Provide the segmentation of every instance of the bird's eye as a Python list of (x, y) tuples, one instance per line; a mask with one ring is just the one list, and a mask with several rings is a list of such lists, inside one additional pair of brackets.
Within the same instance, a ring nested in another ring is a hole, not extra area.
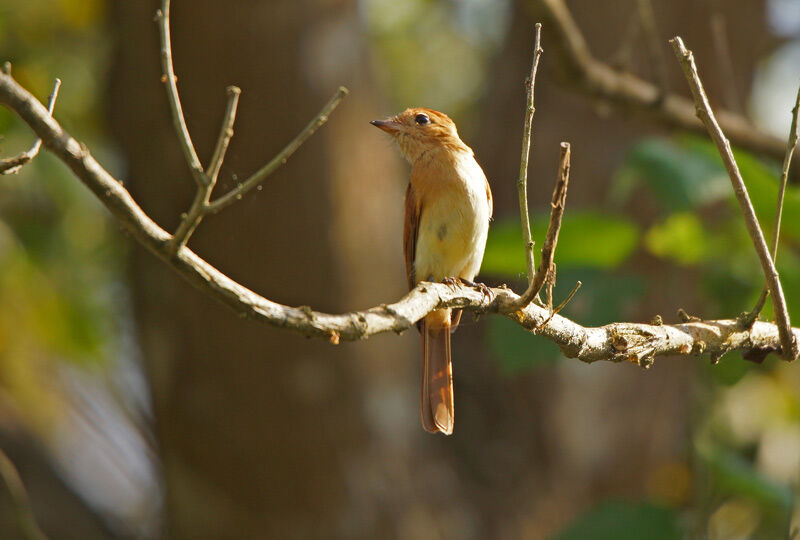
[(420, 113), (415, 116), (415, 122), (420, 125), (424, 125), (430, 123), (430, 119), (429, 118), (426, 114)]

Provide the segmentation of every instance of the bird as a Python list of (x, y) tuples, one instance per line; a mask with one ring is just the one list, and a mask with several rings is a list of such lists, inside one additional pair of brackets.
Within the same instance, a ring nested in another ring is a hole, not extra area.
[[(409, 108), (395, 116), (382, 120), (374, 120), (370, 123), (392, 136), (402, 155), (411, 165), (410, 179), (406, 190), (403, 244), (408, 285), (411, 290), (421, 281), (442, 281), (451, 283), (458, 280), (470, 285), (479, 272), (485, 249), (489, 226), (493, 211), (493, 200), (489, 183), (472, 150), (459, 137), (455, 123), (444, 113), (425, 108)], [(448, 308), (431, 312), (418, 323), (422, 345), (422, 363), (421, 414), (424, 430), (433, 433), (452, 434), (454, 423), (454, 403), (451, 349), (451, 334), (459, 324), (461, 311)]]

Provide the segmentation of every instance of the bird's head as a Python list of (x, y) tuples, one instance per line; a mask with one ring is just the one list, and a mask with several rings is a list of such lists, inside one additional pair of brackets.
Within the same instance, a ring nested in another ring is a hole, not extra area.
[(395, 116), (384, 120), (374, 120), (369, 123), (388, 133), (395, 139), (403, 156), (412, 164), (421, 156), (431, 150), (443, 150), (453, 152), (472, 152), (459, 138), (455, 124), (446, 114), (434, 110), (423, 108), (409, 108)]

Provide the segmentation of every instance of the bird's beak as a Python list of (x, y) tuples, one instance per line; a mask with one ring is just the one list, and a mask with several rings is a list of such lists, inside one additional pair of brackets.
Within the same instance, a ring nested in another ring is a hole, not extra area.
[(402, 124), (393, 120), (373, 120), (369, 122), (375, 126), (384, 131), (390, 134), (394, 134), (401, 130)]

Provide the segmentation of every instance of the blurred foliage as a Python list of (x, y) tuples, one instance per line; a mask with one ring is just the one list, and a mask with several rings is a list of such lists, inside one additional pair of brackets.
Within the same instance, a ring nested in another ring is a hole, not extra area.
[(562, 532), (555, 536), (552, 540), (680, 540), (684, 538), (678, 526), (676, 513), (670, 509), (647, 503), (635, 502), (611, 501), (602, 503), (584, 515), (579, 517)]
[[(126, 300), (120, 278), (121, 245), (114, 234), (114, 226), (92, 194), (81, 185), (60, 162), (44, 151), (16, 175), (0, 176), (0, 389), (8, 395), (22, 416), (44, 433), (59, 410), (60, 393), (53, 368), (63, 361), (86, 366), (99, 366), (113, 353), (117, 332), (115, 315)], [(51, 89), (55, 76), (64, 79), (54, 115), (93, 149), (93, 153), (113, 171), (117, 167), (103, 134), (102, 121), (104, 72), (110, 44), (101, 27), (107, 6), (105, 0), (33, 0), (0, 4), (0, 48), (12, 65), (12, 75), (43, 102)], [(31, 130), (6, 109), (0, 109), (0, 154), (8, 157), (28, 148), (34, 141)]]
[[(701, 317), (732, 317), (752, 306), (763, 285), (763, 276), (725, 170), (714, 144), (695, 135), (670, 138), (647, 138), (635, 143), (615, 176), (606, 210), (566, 212), (556, 257), (559, 282), (554, 295), (556, 304), (579, 279), (585, 284), (565, 312), (583, 325), (600, 325), (617, 320), (629, 320), (647, 289), (669, 285), (651, 283), (648, 275), (627, 262), (645, 256), (698, 276), (695, 285), (704, 307)], [(556, 539), (683, 538), (677, 512), (689, 503), (696, 529), (707, 538), (778, 538), (785, 535), (793, 507), (793, 489), (800, 475), (800, 375), (796, 366), (770, 357), (760, 365), (744, 360), (739, 352), (726, 355), (718, 365), (698, 361), (697, 414), (693, 428), (689, 475), (693, 488), (690, 495), (669, 500), (659, 497), (668, 507), (652, 506), (649, 502), (604, 502), (568, 526)], [(507, 321), (492, 319), (487, 326), (488, 343), (504, 374), (556, 365), (561, 355), (557, 348)], [(498, 221), (491, 227), (483, 272), (524, 286), (525, 266), (519, 221), (512, 218)], [(800, 188), (791, 184), (787, 190), (778, 265), (790, 311), (796, 315), (800, 306), (800, 259), (796, 250), (800, 236)], [(780, 170), (777, 164), (764, 162), (744, 151), (733, 150), (766, 237), (771, 238)], [(534, 219), (537, 259), (549, 215), (537, 214)], [(628, 212), (633, 205), (643, 205), (653, 212)], [(761, 316), (768, 321), (772, 315), (769, 304)]]
[[(617, 267), (637, 249), (639, 237), (638, 226), (631, 220), (623, 216), (608, 214), (585, 210), (574, 210), (564, 214), (557, 249), (557, 262), (560, 268), (576, 267), (610, 269)], [(526, 266), (520, 219), (508, 218), (494, 222), (490, 228), (482, 269), (486, 273), (497, 277), (516, 278), (524, 275)], [(538, 252), (543, 244), (547, 226), (549, 222), (549, 214), (534, 214), (532, 232), (535, 243), (534, 249), (538, 257)]]
[(443, 2), (435, 0), (364, 0), (362, 12), (371, 40), (372, 63), (388, 66), (392, 69), (374, 69), (384, 94), (393, 102), (392, 111), (410, 106), (424, 106), (446, 111), (456, 120), (473, 111), (476, 100), (486, 90), (488, 62), (501, 43), (509, 19), (510, 5), (509, 0), (464, 0), (456, 2)]

